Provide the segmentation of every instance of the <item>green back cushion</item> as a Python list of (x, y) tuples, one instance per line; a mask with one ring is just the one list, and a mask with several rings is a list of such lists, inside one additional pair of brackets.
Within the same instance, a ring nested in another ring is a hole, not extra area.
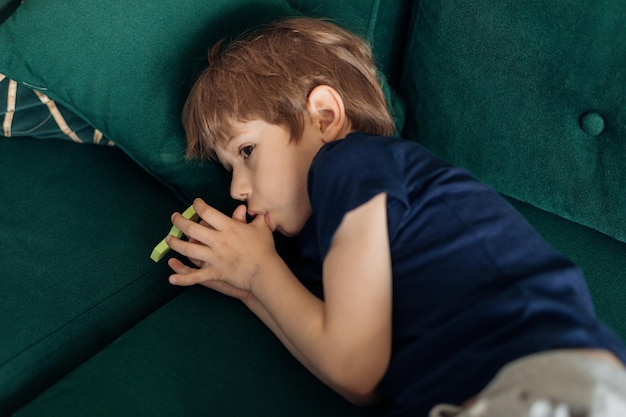
[(402, 87), (410, 114), (405, 131), (451, 162), (468, 168), (478, 177), (504, 193), (626, 241), (626, 75), (626, 2), (614, 0), (595, 2), (555, 2), (533, 1), (522, 4), (512, 0), (497, 2), (463, 2), (424, 0), (416, 10)]
[[(174, 0), (161, 0), (156, 4), (123, 0), (97, 1), (67, 0), (62, 1), (28, 0), (0, 27), (0, 73), (41, 91), (82, 118), (102, 132), (145, 169), (185, 199), (203, 194), (212, 201), (226, 198), (226, 178), (215, 164), (187, 163), (184, 159), (185, 144), (180, 112), (194, 75), (202, 65), (208, 48), (218, 40), (280, 16), (294, 14), (286, 0), (223, 0), (182, 2)], [(219, 190), (221, 197), (206, 195), (207, 191)]]
[(356, 0), (339, 2), (335, 0), (289, 0), (289, 3), (300, 10), (305, 14), (325, 18), (330, 18), (342, 23), (346, 27), (366, 39), (372, 46), (379, 67), (387, 76), (393, 85), (402, 63), (402, 55), (404, 51), (404, 45), (410, 14), (411, 0)]

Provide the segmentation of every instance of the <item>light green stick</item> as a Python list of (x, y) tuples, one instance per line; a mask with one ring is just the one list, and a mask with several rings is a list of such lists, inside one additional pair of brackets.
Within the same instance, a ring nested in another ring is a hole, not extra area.
[[(167, 244), (164, 238), (153, 250), (150, 257), (155, 263), (159, 261), (170, 251), (170, 247)], [(190, 220), (197, 221), (199, 217), (195, 210), (194, 210), (193, 206), (189, 206), (182, 214), (183, 217)], [(172, 235), (180, 239), (183, 235), (182, 231), (175, 226), (172, 227), (167, 235)]]

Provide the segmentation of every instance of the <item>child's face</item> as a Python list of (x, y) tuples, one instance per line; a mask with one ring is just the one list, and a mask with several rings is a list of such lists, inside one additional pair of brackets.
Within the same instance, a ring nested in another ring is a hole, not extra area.
[(285, 236), (294, 236), (300, 232), (312, 213), (307, 190), (307, 174), (313, 158), (324, 143), (312, 126), (306, 125), (302, 139), (298, 142), (292, 142), (290, 134), (286, 128), (259, 120), (233, 123), (234, 136), (226, 145), (217, 147), (216, 152), (222, 165), (228, 170), (232, 172), (231, 195), (235, 200), (247, 201), (248, 214), (264, 216), (266, 222), (273, 231), (277, 230)]

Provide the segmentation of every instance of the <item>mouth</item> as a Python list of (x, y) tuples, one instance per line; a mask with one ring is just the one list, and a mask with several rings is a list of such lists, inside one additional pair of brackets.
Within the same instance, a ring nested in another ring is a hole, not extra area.
[[(263, 215), (266, 224), (267, 224), (268, 228), (273, 232), (275, 231), (275, 227), (272, 225), (269, 212), (267, 212)], [(260, 215), (262, 214), (254, 211), (248, 211), (247, 215), (249, 220), (250, 221)]]

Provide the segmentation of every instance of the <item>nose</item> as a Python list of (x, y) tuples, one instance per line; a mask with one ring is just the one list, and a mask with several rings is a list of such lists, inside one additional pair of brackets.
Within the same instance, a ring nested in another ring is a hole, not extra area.
[(250, 182), (246, 176), (237, 170), (234, 170), (232, 176), (230, 190), (230, 194), (233, 199), (241, 201), (247, 201), (249, 198), (252, 190), (251, 187)]

